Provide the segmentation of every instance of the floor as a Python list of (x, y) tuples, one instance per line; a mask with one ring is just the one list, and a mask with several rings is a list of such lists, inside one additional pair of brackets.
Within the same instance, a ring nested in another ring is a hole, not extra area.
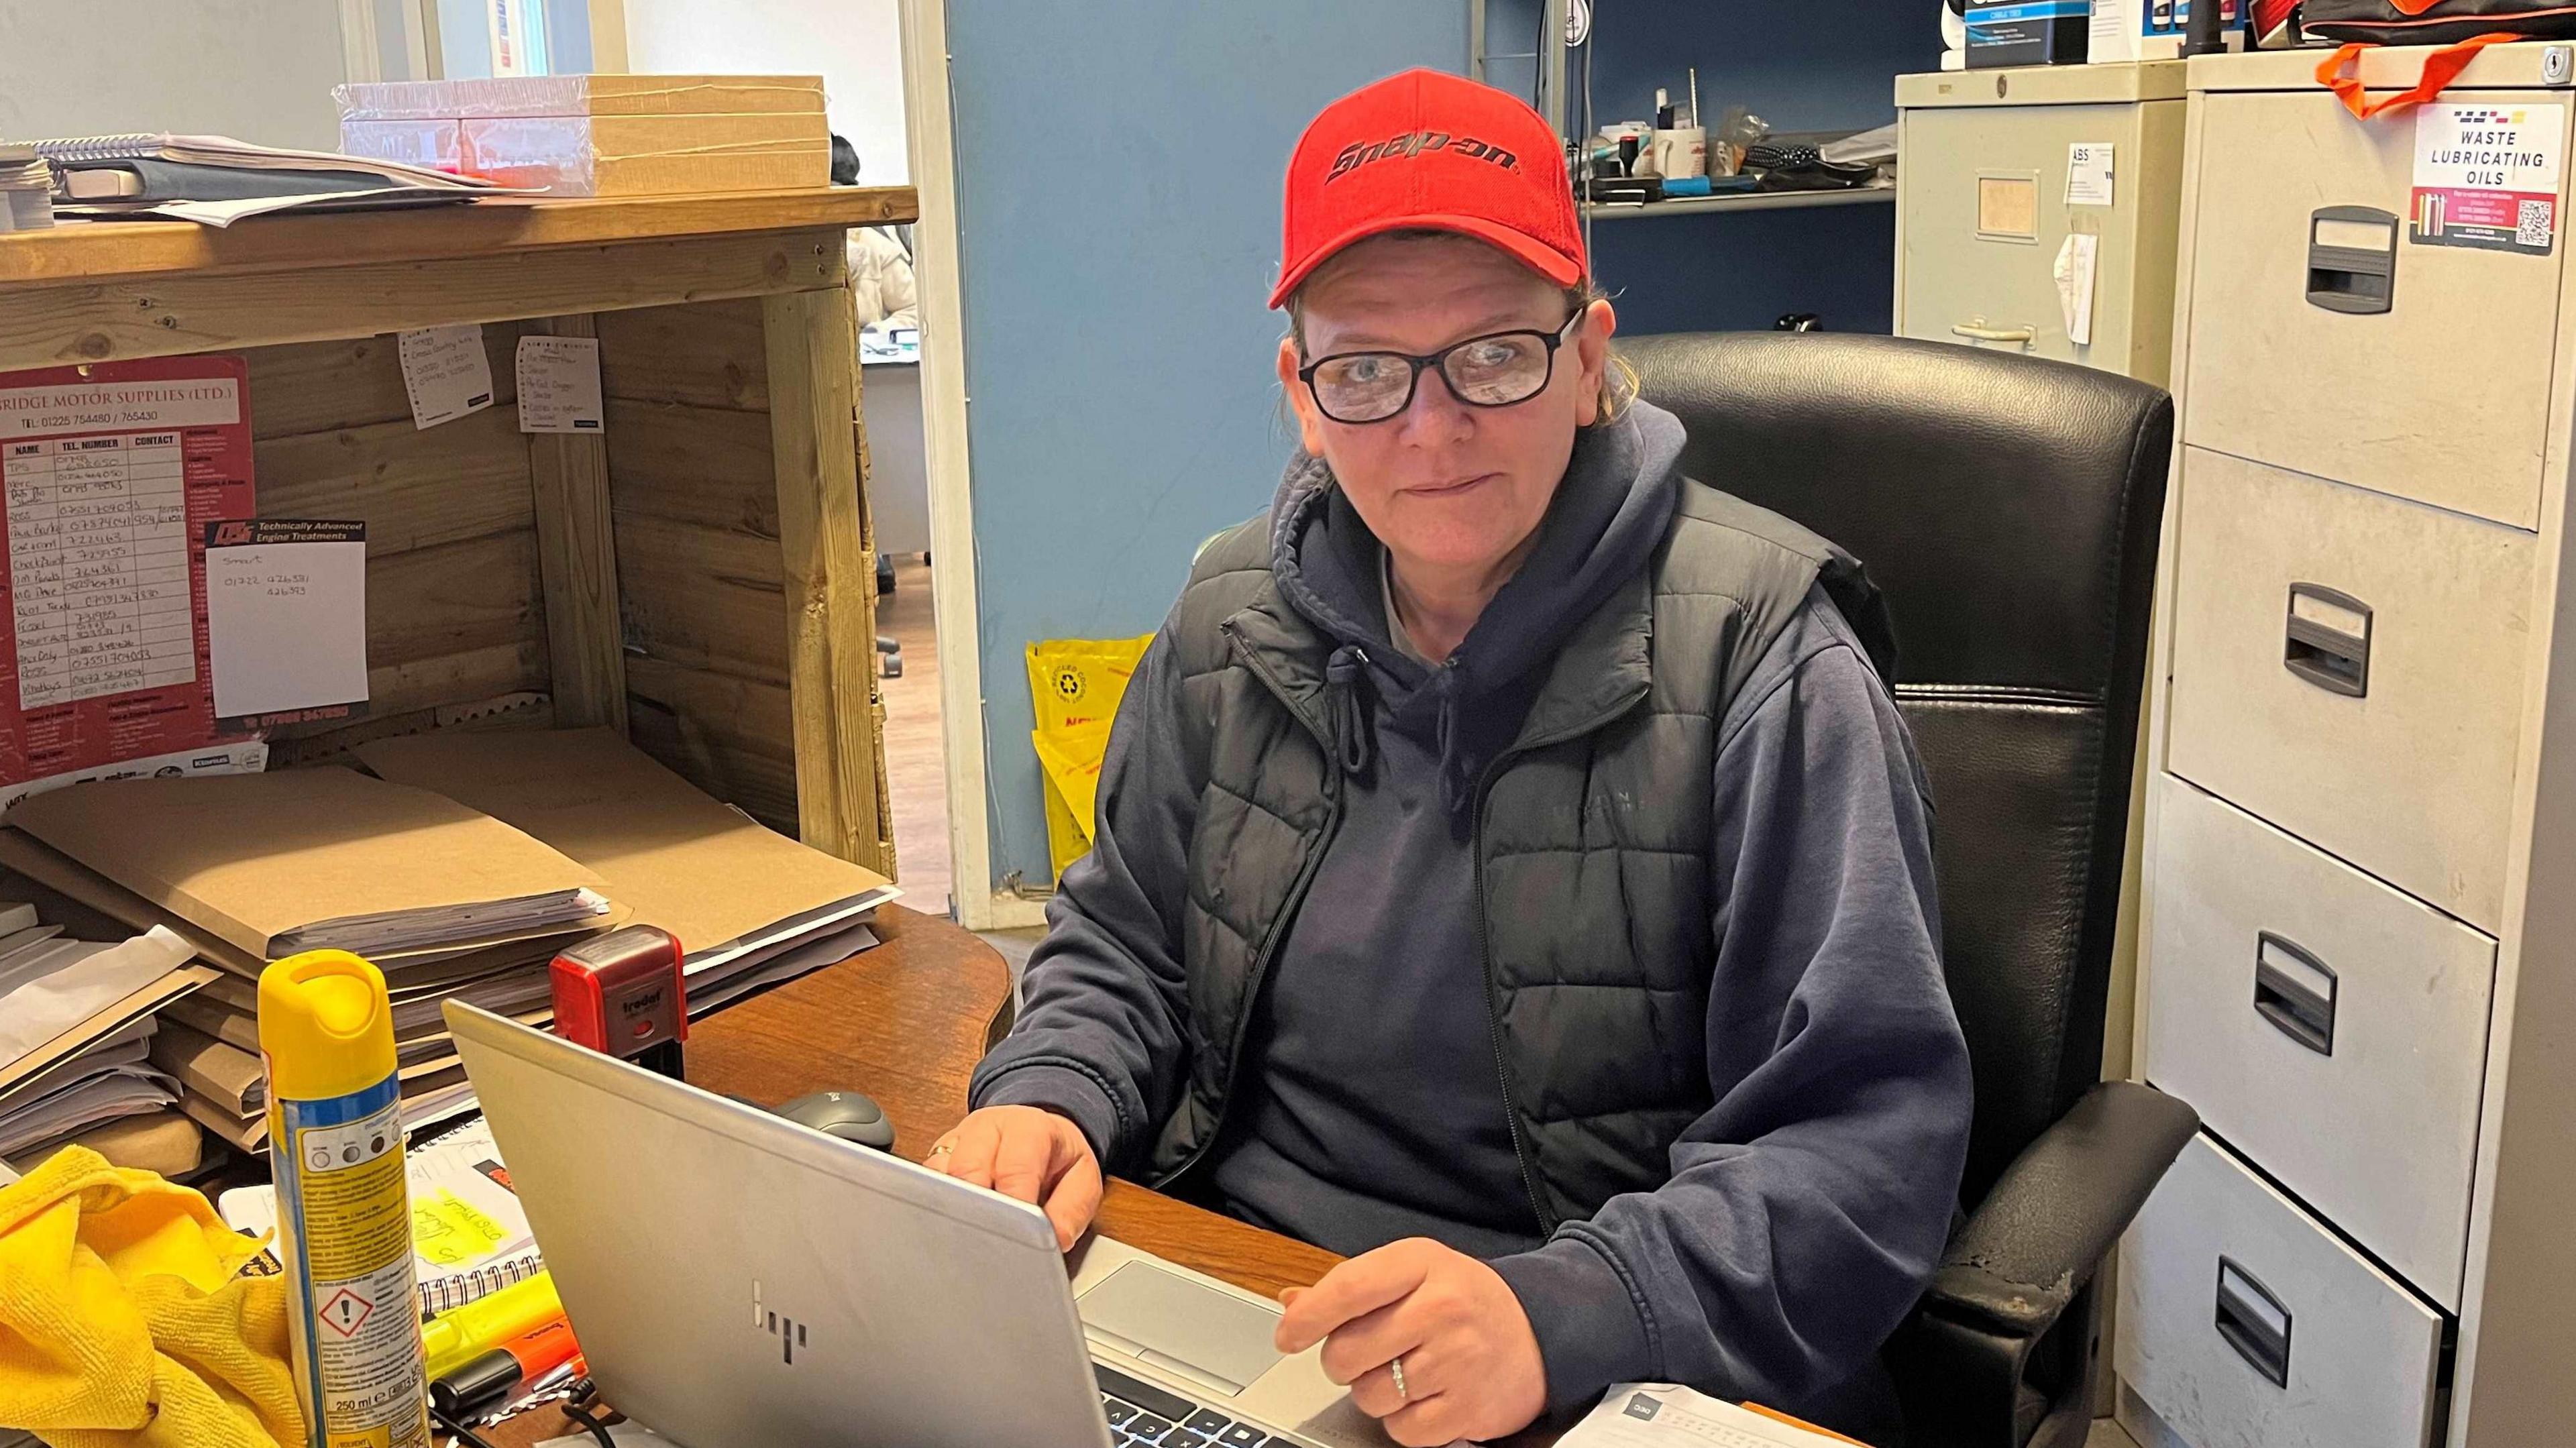
[[(886, 753), (898, 871), (907, 906), (932, 914), (950, 914), (953, 879), (947, 814), (938, 662), (928, 566), (916, 555), (896, 559), (896, 589), (878, 598), (878, 632), (899, 642), (905, 670), (900, 677), (880, 680), (887, 714)], [(1043, 934), (1039, 929), (983, 933), (1009, 965), (1015, 989), (1029, 954)]]
[(899, 883), (906, 892), (905, 904), (930, 914), (949, 914), (952, 880), (941, 726), (940, 676), (930, 591), (930, 568), (915, 554), (897, 557), (895, 590), (878, 598), (878, 633), (899, 641), (904, 674), (880, 681), (886, 708), (886, 755)]
[(2096, 1420), (2088, 1437), (2086, 1448), (2139, 1448), (2134, 1439), (2114, 1419), (2106, 1417)]

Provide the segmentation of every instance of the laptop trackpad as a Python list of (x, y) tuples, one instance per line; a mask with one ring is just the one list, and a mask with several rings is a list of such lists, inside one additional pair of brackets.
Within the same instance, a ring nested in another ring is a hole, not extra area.
[(1223, 1292), (1147, 1263), (1130, 1261), (1080, 1297), (1077, 1309), (1090, 1335), (1117, 1349), (1227, 1395), (1239, 1394), (1282, 1358), (1273, 1343), (1280, 1310)]

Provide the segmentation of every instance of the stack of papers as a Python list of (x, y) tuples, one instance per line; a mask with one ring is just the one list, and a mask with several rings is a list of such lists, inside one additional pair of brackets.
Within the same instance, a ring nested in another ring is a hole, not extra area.
[(269, 961), (321, 947), (359, 951), (386, 968), (456, 956), (600, 921), (611, 913), (596, 875), (515, 829), (439, 795), (331, 766), (257, 774), (191, 779), (139, 779), (83, 785), (32, 797), (9, 816), (14, 827), (250, 956)]
[(865, 919), (900, 893), (884, 877), (778, 834), (702, 793), (607, 728), (560, 731), (454, 731), (378, 741), (358, 748), (360, 762), (387, 780), (432, 790), (511, 825), (594, 871), (635, 922), (666, 928), (680, 940), (691, 1016), (696, 1017), (766, 986), (847, 958), (875, 942)]
[(413, 1127), (471, 1108), (472, 1101), (438, 1008), (452, 994), (538, 1025), (549, 1020), (546, 965), (558, 950), (622, 921), (594, 873), (519, 831), (439, 795), (329, 766), (256, 775), (88, 784), (30, 798), (0, 831), (0, 863), (116, 920), (161, 931), (223, 972), (206, 971), (202, 990), (167, 1009), (153, 1058), (178, 1085), (181, 1108), (206, 1128), (247, 1151), (266, 1142), (265, 1104), (259, 1097), (256, 976), (267, 962), (313, 948), (353, 949), (383, 969), (393, 1002), (405, 1118)]
[[(173, 1082), (145, 1061), (157, 1011), (211, 980), (215, 972), (190, 964), (191, 945), (170, 931), (157, 930), (116, 945), (63, 939), (60, 926), (39, 924), (32, 906), (0, 905), (0, 1158), (31, 1165), (62, 1145), (133, 1118), (168, 1114), (177, 1097)], [(192, 1127), (176, 1147), (192, 1167), (196, 1137)], [(157, 1165), (172, 1159), (165, 1151), (150, 1158)]]
[[(779, 835), (702, 793), (607, 729), (450, 731), (363, 745), (358, 757), (375, 775), (335, 766), (236, 776), (83, 784), (27, 799), (0, 829), (0, 864), (146, 935), (161, 953), (151, 968), (78, 962), (89, 989), (35, 1017), (0, 1016), (0, 1057), (82, 1020), (76, 1042), (44, 1045), (51, 1063), (159, 1007), (159, 1031), (125, 1041), (98, 1063), (83, 1106), (47, 1105), (66, 1116), (116, 1100), (140, 1108), (148, 1084), (207, 1130), (246, 1151), (265, 1146), (268, 1122), (257, 1025), (257, 976), (266, 963), (310, 948), (347, 948), (383, 969), (391, 1001), (404, 1124), (412, 1130), (465, 1112), (475, 1105), (440, 1010), (456, 998), (540, 1027), (551, 1022), (548, 963), (557, 952), (629, 919), (669, 930), (681, 942), (692, 1018), (873, 946), (868, 919), (899, 892), (883, 877)], [(54, 950), (50, 934), (0, 934), (0, 990), (23, 952)], [(194, 955), (221, 971), (193, 965), (153, 993), (138, 990)]]
[(63, 214), (101, 219), (154, 215), (221, 227), (245, 217), (289, 209), (322, 210), (372, 209), (470, 200), (479, 195), (524, 194), (524, 189), (398, 162), (333, 153), (263, 147), (216, 135), (127, 134), (34, 142), (32, 150), (62, 173), (67, 198), (55, 207)]
[(154, 1112), (174, 1105), (177, 1097), (170, 1078), (147, 1064), (148, 1045), (156, 1024), (148, 1017), (66, 1060), (57, 1070), (0, 1093), (0, 1157), (25, 1160), (42, 1156), (53, 1146), (86, 1129), (131, 1116)]

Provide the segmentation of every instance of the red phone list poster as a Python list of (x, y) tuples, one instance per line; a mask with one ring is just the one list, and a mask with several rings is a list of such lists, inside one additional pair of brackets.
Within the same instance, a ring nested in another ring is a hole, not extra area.
[(253, 459), (245, 362), (236, 356), (189, 356), (0, 374), (0, 470), (8, 547), (0, 563), (0, 804), (53, 783), (140, 761), (161, 774), (259, 767), (216, 760), (239, 736), (218, 733), (213, 714), (203, 551), (206, 522), (253, 514)]

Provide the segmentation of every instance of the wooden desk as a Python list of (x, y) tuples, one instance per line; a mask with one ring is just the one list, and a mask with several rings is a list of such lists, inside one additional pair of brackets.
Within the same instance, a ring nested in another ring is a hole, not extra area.
[[(963, 1116), (970, 1073), (992, 1037), (1008, 1026), (1010, 1003), (1009, 973), (1000, 956), (978, 938), (944, 919), (889, 905), (879, 911), (875, 929), (885, 942), (872, 951), (731, 1008), (692, 1028), (687, 1066), (692, 1083), (771, 1105), (810, 1091), (836, 1087), (864, 1091), (879, 1100), (897, 1128), (897, 1153), (916, 1161)], [(1312, 1283), (1339, 1260), (1334, 1255), (1122, 1182), (1113, 1182), (1099, 1218), (1100, 1231), (1132, 1245), (1258, 1293)], [(507, 1448), (521, 1448), (568, 1431), (560, 1413), (547, 1409), (522, 1415), (486, 1436)]]

